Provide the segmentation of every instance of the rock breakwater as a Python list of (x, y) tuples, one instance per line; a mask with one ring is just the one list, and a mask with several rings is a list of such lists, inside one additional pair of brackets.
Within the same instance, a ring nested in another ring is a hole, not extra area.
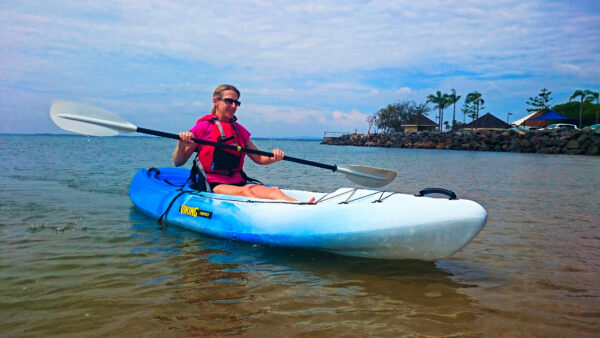
[(574, 130), (547, 130), (525, 131), (501, 130), (488, 130), (445, 132), (419, 132), (388, 134), (350, 134), (324, 139), (322, 144), (405, 148), (441, 149), (452, 150), (487, 151), (554, 154), (595, 155), (600, 155), (600, 130), (593, 131), (588, 128)]

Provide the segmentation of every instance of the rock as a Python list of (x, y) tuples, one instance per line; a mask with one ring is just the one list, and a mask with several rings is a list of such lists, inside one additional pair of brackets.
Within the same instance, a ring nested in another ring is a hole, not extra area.
[(566, 149), (578, 149), (579, 147), (579, 142), (575, 140), (572, 140), (568, 142), (566, 147), (568, 148)]
[(523, 148), (527, 148), (531, 146), (531, 142), (529, 140), (525, 139), (524, 139), (520, 141), (520, 146)]
[(362, 146), (375, 147), (416, 148), (491, 151), (525, 152), (532, 153), (536, 152), (554, 154), (564, 153), (575, 154), (600, 155), (600, 131), (593, 132), (588, 128), (580, 130), (571, 131), (559, 130), (545, 130), (532, 132), (518, 131), (463, 131), (443, 133), (435, 132), (419, 132), (388, 134), (358, 135), (348, 134), (339, 137), (325, 138), (321, 144)]

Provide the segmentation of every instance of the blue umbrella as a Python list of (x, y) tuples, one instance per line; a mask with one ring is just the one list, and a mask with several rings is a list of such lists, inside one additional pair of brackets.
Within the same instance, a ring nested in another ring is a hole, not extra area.
[(542, 120), (568, 120), (569, 118), (563, 116), (553, 111), (549, 111), (549, 112), (535, 118), (529, 120), (535, 121)]

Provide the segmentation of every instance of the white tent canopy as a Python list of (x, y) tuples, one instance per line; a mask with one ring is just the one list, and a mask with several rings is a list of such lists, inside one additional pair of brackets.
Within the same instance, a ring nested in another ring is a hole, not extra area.
[(539, 111), (530, 114), (522, 118), (511, 123), (511, 125), (520, 126), (525, 123), (528, 119), (533, 118), (535, 115), (540, 113)]

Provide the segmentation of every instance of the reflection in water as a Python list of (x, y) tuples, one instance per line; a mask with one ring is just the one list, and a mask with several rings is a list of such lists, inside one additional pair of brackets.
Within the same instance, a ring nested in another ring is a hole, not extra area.
[(469, 286), (452, 280), (450, 273), (436, 267), (435, 263), (418, 261), (393, 261), (360, 259), (319, 252), (270, 247), (211, 238), (173, 226), (160, 230), (153, 220), (147, 219), (144, 236), (155, 239), (155, 245), (171, 246), (174, 237), (185, 238), (178, 248), (179, 253), (168, 257), (168, 262), (177, 272), (164, 283), (169, 290), (169, 301), (153, 313), (153, 319), (164, 326), (164, 330), (199, 335), (259, 334), (267, 330), (275, 335), (284, 335), (292, 330), (296, 334), (304, 332), (314, 334), (356, 335), (357, 329), (364, 334), (379, 335), (394, 334), (444, 334), (450, 332), (465, 334), (471, 332), (470, 324), (478, 315), (478, 310), (460, 290)]

